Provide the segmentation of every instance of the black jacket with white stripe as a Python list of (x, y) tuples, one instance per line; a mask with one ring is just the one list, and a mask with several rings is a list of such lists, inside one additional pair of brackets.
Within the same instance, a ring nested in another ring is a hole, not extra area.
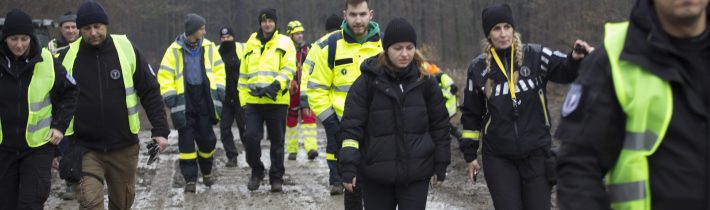
[[(550, 119), (547, 108), (546, 85), (548, 80), (559, 83), (571, 83), (577, 76), (579, 63), (566, 54), (535, 44), (526, 44), (523, 48), (523, 59), (522, 66), (515, 65), (514, 72), (516, 82), (517, 112), (513, 106), (513, 102), (506, 77), (492, 58), (489, 71), (486, 70), (486, 60), (484, 55), (479, 56), (473, 60), (468, 69), (467, 85), (465, 89), (461, 120), (464, 130), (475, 131), (480, 131), (484, 142), (483, 153), (515, 159), (527, 157), (531, 152), (543, 147), (549, 146), (551, 142), (550, 127)], [(467, 162), (475, 160), (478, 147), (478, 141), (462, 140), (459, 145)], [(510, 72), (511, 48), (497, 51), (505, 68)]]

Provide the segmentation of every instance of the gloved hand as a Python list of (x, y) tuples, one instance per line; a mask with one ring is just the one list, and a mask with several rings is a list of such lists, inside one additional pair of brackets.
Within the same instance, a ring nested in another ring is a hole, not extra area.
[(264, 88), (258, 87), (254, 87), (256, 88), (251, 88), (249, 92), (250, 95), (257, 97), (261, 97), (265, 96), (264, 93)]
[(273, 81), (270, 85), (265, 87), (262, 89), (265, 96), (272, 99), (272, 100), (276, 101), (276, 98), (279, 90), (282, 90), (278, 81)]

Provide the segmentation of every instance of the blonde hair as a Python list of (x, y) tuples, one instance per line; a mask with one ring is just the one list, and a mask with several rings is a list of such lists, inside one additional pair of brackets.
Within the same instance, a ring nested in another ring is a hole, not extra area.
[[(514, 32), (512, 44), (515, 50), (515, 54), (514, 69), (520, 68), (523, 64), (524, 57), (523, 49), (523, 45), (521, 40), (521, 36), (518, 32)], [(491, 48), (493, 48), (493, 45), (488, 37), (481, 40), (482, 52), (484, 56), (485, 62), (485, 69), (486, 73), (490, 73), (491, 69), (491, 65), (493, 58), (491, 52)], [(493, 84), (493, 81), (489, 79), (489, 80), (485, 81), (485, 90), (486, 96), (490, 97), (491, 92)], [(514, 76), (513, 80), (516, 81), (518, 80), (518, 71), (516, 71), (513, 76)]]

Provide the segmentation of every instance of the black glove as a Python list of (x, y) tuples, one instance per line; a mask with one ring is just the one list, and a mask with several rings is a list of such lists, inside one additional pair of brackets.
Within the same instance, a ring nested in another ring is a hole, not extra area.
[(266, 97), (270, 98), (275, 101), (279, 90), (281, 89), (280, 85), (278, 81), (273, 81), (270, 85), (263, 88), (263, 92)]
[(256, 97), (261, 97), (265, 96), (264, 93), (264, 88), (256, 87), (255, 88), (251, 88), (249, 94)]

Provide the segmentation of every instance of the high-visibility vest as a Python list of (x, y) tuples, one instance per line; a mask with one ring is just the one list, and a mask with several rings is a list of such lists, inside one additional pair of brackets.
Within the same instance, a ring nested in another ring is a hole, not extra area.
[[(53, 58), (52, 53), (45, 49), (42, 49), (41, 55), (43, 60), (35, 64), (31, 81), (28, 90), (28, 99), (29, 113), (27, 123), (25, 130), (25, 136), (27, 143), (30, 148), (35, 148), (43, 145), (49, 142), (44, 139), (48, 136), (52, 119), (52, 106), (50, 96), (50, 92), (54, 85), (55, 77)], [(0, 122), (0, 144), (3, 140), (2, 125)]]
[[(111, 35), (119, 60), (123, 77), (122, 76), (125, 89), (127, 113), (128, 113), (128, 120), (131, 133), (136, 134), (140, 131), (140, 121), (138, 111), (138, 98), (134, 86), (133, 76), (136, 70), (136, 65), (137, 65), (134, 48), (131, 43), (125, 35)], [(80, 38), (71, 44), (67, 53), (62, 62), (68, 73), (73, 75), (73, 68), (80, 46), (82, 38)], [(70, 125), (65, 133), (69, 136), (74, 134), (73, 124), (74, 120), (72, 119)]]
[[(158, 71), (157, 78), (160, 85), (160, 92), (164, 100), (166, 100), (172, 97), (176, 99), (176, 104), (167, 104), (170, 108), (173, 125), (176, 129), (183, 128), (186, 124), (186, 103), (185, 94), (184, 63), (182, 45), (176, 41), (171, 44), (166, 51), (161, 62), (160, 70)], [(226, 75), (224, 63), (215, 45), (207, 39), (203, 39), (200, 47), (204, 50), (203, 57), (203, 62), (209, 84), (211, 100), (214, 107), (214, 118), (219, 120), (222, 107), (222, 99), (217, 96), (226, 90)]]
[(651, 188), (649, 180), (649, 166), (648, 159), (657, 149), (663, 140), (670, 122), (673, 110), (673, 97), (671, 87), (669, 83), (632, 62), (620, 59), (626, 37), (628, 22), (621, 23), (607, 23), (605, 29), (604, 46), (608, 53), (615, 92), (621, 107), (627, 117), (625, 128), (626, 132), (623, 147), (615, 166), (609, 172), (607, 176), (608, 189), (610, 196), (612, 208), (618, 210), (651, 210)]

